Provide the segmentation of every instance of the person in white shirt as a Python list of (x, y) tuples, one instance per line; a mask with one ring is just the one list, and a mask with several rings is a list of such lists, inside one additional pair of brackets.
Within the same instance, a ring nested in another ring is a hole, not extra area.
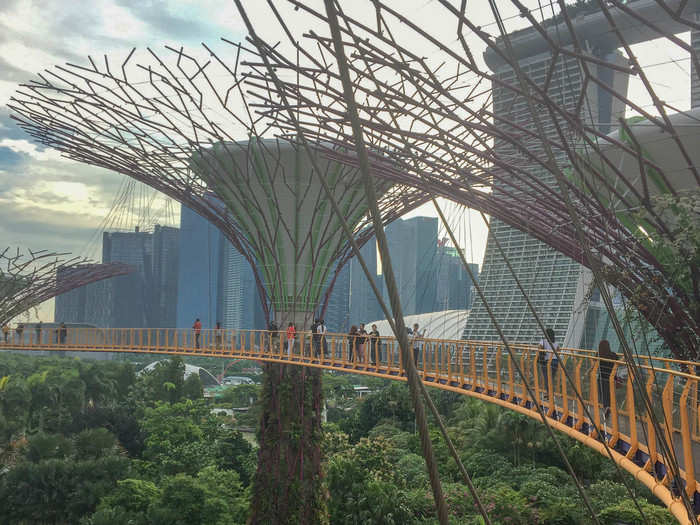
[(413, 349), (414, 363), (417, 367), (420, 351), (420, 340), (424, 337), (425, 333), (425, 329), (421, 332), (419, 329), (419, 323), (414, 323), (412, 331), (410, 331), (411, 338), (411, 342)]
[(328, 346), (326, 338), (327, 330), (324, 319), (321, 319), (318, 325), (317, 330), (321, 337), (321, 344), (323, 351), (324, 357), (329, 357), (328, 350)]
[[(544, 379), (544, 385), (546, 389), (544, 395), (545, 400), (549, 398), (549, 393), (553, 391), (553, 388), (556, 383), (556, 375), (558, 368), (558, 360), (553, 350), (559, 350), (559, 346), (555, 340), (555, 334), (552, 328), (546, 328), (545, 333), (546, 337), (539, 341), (538, 347), (540, 350), (538, 358), (538, 362)], [(547, 369), (551, 369), (551, 385), (550, 382), (550, 376)]]

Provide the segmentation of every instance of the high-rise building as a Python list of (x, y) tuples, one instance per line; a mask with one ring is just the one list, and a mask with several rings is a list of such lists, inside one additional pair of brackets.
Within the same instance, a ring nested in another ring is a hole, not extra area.
[[(506, 335), (511, 341), (532, 342), (540, 337), (539, 328), (522, 294), (494, 242), (494, 237), (499, 241), (517, 276), (546, 326), (552, 327), (563, 345), (577, 345), (582, 337), (585, 317), (584, 299), (591, 283), (590, 272), (531, 236), (493, 218), (479, 281), (487, 300), (498, 318)], [(519, 50), (519, 64), (525, 75), (541, 86), (548, 82), (547, 92), (561, 108), (573, 112), (579, 110), (586, 121), (597, 124), (602, 133), (610, 133), (612, 124), (622, 115), (623, 105), (595, 82), (586, 84), (582, 107), (578, 105), (583, 86), (578, 59), (559, 54), (554, 68), (549, 68), (553, 57), (549, 51), (543, 52), (535, 45), (531, 51), (524, 43), (533, 41), (534, 28), (510, 36), (514, 48)], [(518, 83), (514, 70), (488, 51), (485, 57), (498, 80), (492, 88), (494, 117), (534, 131), (534, 123), (527, 100), (501, 84), (512, 86)], [(464, 332), (464, 338), (476, 340), (499, 340), (498, 335), (481, 300), (476, 298)], [(601, 65), (589, 65), (598, 79), (618, 92), (626, 93), (627, 75)], [(494, 147), (500, 158), (508, 158), (510, 163), (528, 167), (531, 172), (537, 170), (527, 158), (509, 144), (496, 140)], [(615, 50), (595, 48), (596, 43), (591, 41), (592, 53), (608, 62), (624, 63), (623, 57)], [(546, 134), (555, 138), (557, 131), (551, 119), (542, 119)], [(531, 144), (524, 144), (528, 149), (542, 152), (541, 141), (533, 140)], [(555, 183), (551, 174), (541, 169), (541, 180), (549, 184)], [(497, 193), (500, 189), (497, 183), (493, 189)]]
[(179, 265), (179, 228), (156, 225), (152, 237), (153, 248), (152, 277), (151, 283), (152, 289), (152, 313), (148, 316), (152, 322), (149, 326), (166, 328), (175, 327), (176, 314), (178, 269)]
[(185, 206), (181, 206), (179, 247), (180, 255), (178, 273), (178, 289), (176, 323), (177, 328), (190, 328), (198, 317), (201, 321), (204, 328), (213, 328), (217, 320), (221, 321), (222, 314), (223, 282), (222, 277), (223, 265), (222, 254), (227, 241), (215, 226)]
[[(407, 315), (436, 311), (436, 277), (435, 272), (437, 260), (437, 231), (438, 219), (433, 217), (416, 217), (404, 220), (399, 219), (391, 223), (386, 229), (386, 234), (393, 267), (399, 289), (403, 313)], [(382, 280), (383, 299), (388, 303), (388, 293)], [(378, 265), (378, 274), (381, 274), (381, 261)]]
[(179, 240), (180, 258), (178, 281), (177, 311), (177, 328), (191, 328), (196, 318), (200, 319), (204, 328), (213, 328), (218, 320), (225, 329), (265, 329), (265, 323), (262, 305), (257, 290), (254, 274), (248, 261), (223, 235), (219, 229), (187, 207), (181, 206), (180, 239)]
[[(342, 333), (349, 331), (349, 318), (351, 295), (350, 291), (351, 277), (351, 260), (346, 263), (337, 276), (330, 296), (324, 317), (325, 324), (329, 332)], [(332, 279), (335, 272), (331, 272), (330, 278)]]
[(156, 225), (153, 232), (140, 231), (138, 227), (133, 231), (103, 232), (102, 263), (122, 262), (132, 266), (134, 271), (126, 275), (111, 278), (79, 288), (56, 298), (54, 319), (59, 322), (88, 323), (103, 327), (126, 328), (149, 327), (175, 327), (175, 299), (177, 295), (178, 229)]
[[(438, 244), (438, 258), (436, 266), (436, 311), (455, 310), (465, 310), (471, 307), (472, 289), (473, 285), (469, 274), (464, 267), (456, 248)], [(473, 263), (468, 265), (474, 276), (478, 276), (478, 265)]]
[(247, 259), (227, 241), (224, 241), (224, 247), (222, 251), (222, 292), (220, 321), (225, 329), (264, 329), (266, 324), (262, 306), (257, 289), (254, 273)]
[[(349, 293), (348, 319), (343, 328), (344, 332), (348, 331), (351, 325), (383, 317), (378, 301), (357, 258), (353, 257), (348, 263)], [(378, 257), (376, 239), (373, 237), (361, 247), (360, 252), (367, 266), (374, 276), (375, 285), (382, 290), (382, 278), (377, 273), (377, 265)]]
[[(71, 290), (56, 297), (54, 312), (54, 322), (59, 323), (86, 323), (101, 327), (111, 327), (111, 318), (114, 286), (113, 282), (115, 278), (111, 278), (88, 284)], [(56, 278), (60, 283), (63, 279), (72, 277), (72, 270), (58, 269)]]

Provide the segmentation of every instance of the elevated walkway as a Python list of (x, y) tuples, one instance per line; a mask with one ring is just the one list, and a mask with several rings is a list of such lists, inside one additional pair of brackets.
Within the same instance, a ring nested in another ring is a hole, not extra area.
[[(698, 377), (695, 373), (695, 363), (666, 359), (639, 358), (639, 365), (645, 386), (666, 438), (674, 444), (675, 460), (682, 470), (683, 486), (672, 482), (668, 467), (670, 458), (662, 453), (657, 436), (623, 363), (615, 362), (609, 382), (602, 386), (610, 392), (610, 412), (606, 415), (599, 386), (599, 358), (589, 350), (562, 349), (558, 373), (546, 370), (550, 384), (544, 377), (537, 349), (531, 345), (512, 345), (514, 357), (510, 356), (502, 344), (491, 342), (427, 339), (421, 339), (417, 352), (417, 366), (424, 384), (470, 396), (540, 419), (535, 403), (540, 402), (551, 426), (607, 456), (603, 441), (612, 449), (613, 460), (643, 483), (662, 500), (681, 523), (690, 523), (679, 497), (680, 489), (685, 491), (698, 512), (700, 508), (700, 494), (695, 474), (700, 470), (700, 423), (698, 411)], [(205, 330), (197, 337), (192, 330), (69, 328), (62, 341), (59, 333), (46, 331), (38, 339), (35, 331), (12, 335), (6, 343), (0, 340), (0, 350), (63, 352), (116, 352), (248, 359), (320, 368), (381, 377), (399, 381), (406, 380), (398, 345), (393, 337), (382, 337), (376, 345), (368, 341), (363, 348), (343, 334), (328, 334), (325, 344), (315, 344), (308, 333), (300, 332), (293, 348), (288, 351), (284, 332)], [(564, 366), (574, 380), (570, 385), (561, 370)], [(532, 387), (534, 398), (527, 393), (526, 382)], [(517, 373), (514, 360), (520, 365), (524, 375)]]

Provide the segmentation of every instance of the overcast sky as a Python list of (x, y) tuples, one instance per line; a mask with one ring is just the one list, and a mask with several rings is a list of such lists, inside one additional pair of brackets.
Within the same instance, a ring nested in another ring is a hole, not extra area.
[[(222, 36), (238, 42), (246, 34), (232, 0), (0, 0), (0, 247), (10, 245), (96, 256), (99, 248), (99, 232), (106, 224), (116, 225), (119, 221), (107, 216), (112, 204), (127, 180), (124, 176), (64, 159), (55, 151), (37, 146), (13, 122), (5, 105), (20, 83), (30, 80), (43, 69), (67, 62), (85, 64), (88, 56), (126, 57), (132, 47), (160, 49), (165, 44), (199, 49), (201, 43), (216, 44)], [(677, 49), (660, 49), (652, 44), (639, 48), (642, 59), (649, 64), (659, 63), (653, 72), (657, 88), (682, 109), (688, 106), (688, 60), (680, 55)], [(480, 263), (485, 245), (485, 229), (479, 216), (462, 213), (452, 206), (451, 216), (462, 219), (456, 226), (464, 240), (469, 258)], [(438, 32), (442, 23), (434, 2), (423, 0), (397, 0), (397, 4), (426, 26)], [(253, 9), (257, 24), (264, 31), (266, 24), (263, 0), (245, 2)], [(488, 21), (486, 13), (477, 7), (483, 2), (467, 2), (475, 17)], [(346, 5), (372, 12), (369, 1), (353, 0)], [(51, 318), (49, 306), (42, 309), (44, 319)], [(424, 208), (413, 214), (435, 214)], [(513, 9), (505, 7), (504, 16), (512, 14)], [(138, 195), (145, 190), (134, 190), (133, 194)], [(267, 39), (274, 40), (274, 35), (266, 34)]]

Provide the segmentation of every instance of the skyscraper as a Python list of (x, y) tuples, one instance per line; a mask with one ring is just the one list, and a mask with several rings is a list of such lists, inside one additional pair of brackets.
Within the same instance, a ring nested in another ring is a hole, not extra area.
[[(416, 217), (404, 220), (399, 219), (391, 223), (386, 229), (386, 234), (393, 266), (399, 288), (403, 314), (408, 315), (436, 311), (436, 276), (435, 272), (437, 260), (437, 229), (438, 219), (433, 217)], [(382, 281), (383, 298), (388, 304), (388, 294)], [(381, 264), (378, 264), (378, 274), (381, 274)]]
[[(58, 323), (64, 322), (69, 323), (86, 323), (101, 327), (111, 327), (111, 319), (115, 278), (100, 281), (76, 288), (56, 297), (54, 311), (54, 321)], [(72, 272), (59, 269), (57, 273), (57, 279), (60, 283), (64, 278), (69, 278)]]
[[(353, 257), (348, 263), (349, 289), (349, 297), (348, 320), (342, 331), (347, 331), (351, 325), (376, 319), (383, 317), (377, 299), (357, 258)], [(369, 269), (373, 274), (374, 281), (380, 290), (382, 289), (381, 277), (377, 275), (377, 264), (378, 258), (376, 240), (373, 236), (360, 250), (361, 254)]]
[[(552, 327), (563, 345), (577, 345), (582, 337), (585, 318), (584, 297), (589, 290), (591, 279), (590, 272), (536, 239), (496, 219), (492, 219), (482, 270), (479, 280), (487, 300), (498, 317), (506, 335), (511, 341), (532, 342), (540, 338), (540, 331), (512, 275), (495, 244), (494, 237), (498, 239), (517, 276), (545, 325)], [(520, 66), (525, 75), (542, 87), (547, 83), (548, 94), (563, 108), (572, 112), (581, 111), (586, 121), (596, 123), (602, 132), (608, 133), (623, 111), (623, 106), (599, 85), (589, 81), (582, 99), (582, 73), (576, 58), (563, 55), (556, 56), (555, 68), (550, 68), (552, 54), (538, 47), (533, 28), (510, 36), (513, 48), (518, 49)], [(508, 132), (508, 120), (514, 125), (536, 131), (530, 109), (524, 97), (514, 97), (512, 89), (504, 88), (500, 82), (494, 82), (492, 93), (494, 117), (503, 119), (504, 131)], [(464, 333), (464, 338), (476, 340), (499, 340), (482, 301), (475, 299)], [(627, 75), (601, 65), (590, 66), (599, 81), (613, 87), (618, 92), (626, 91)], [(485, 54), (485, 58), (498, 80), (510, 86), (517, 85), (516, 73), (492, 51)], [(496, 139), (494, 147), (501, 158), (530, 167), (531, 161), (511, 146)], [(616, 50), (595, 48), (596, 42), (590, 42), (592, 53), (608, 62), (624, 63), (623, 58)], [(551, 119), (542, 119), (546, 134), (555, 138), (557, 131)], [(555, 184), (552, 175), (542, 169), (542, 180), (548, 184)], [(535, 139), (529, 148), (539, 149), (542, 145)], [(559, 161), (563, 166), (568, 161), (560, 157)], [(501, 189), (495, 184), (494, 193)]]
[[(436, 307), (437, 311), (448, 310), (464, 310), (470, 308), (472, 293), (472, 281), (468, 273), (465, 269), (456, 248), (442, 245), (437, 245), (438, 257), (436, 267)], [(470, 268), (473, 274), (478, 277), (478, 265), (471, 263)]]
[(178, 288), (176, 322), (177, 328), (190, 328), (198, 317), (201, 321), (204, 328), (213, 328), (217, 320), (221, 321), (222, 313), (223, 284), (222, 277), (223, 265), (222, 254), (227, 243), (219, 230), (209, 222), (185, 206), (181, 206), (179, 247), (180, 255), (180, 262), (178, 270)]
[(204, 328), (213, 328), (218, 320), (226, 329), (265, 329), (265, 323), (263, 310), (257, 289), (253, 271), (248, 261), (223, 235), (219, 229), (187, 207), (181, 206), (180, 239), (179, 240), (180, 260), (178, 271), (177, 319), (176, 324), (178, 328), (190, 328), (196, 318), (200, 318)]
[[(330, 296), (324, 317), (325, 324), (330, 332), (346, 332), (349, 330), (351, 295), (350, 290), (352, 266), (351, 261), (348, 261), (338, 274)], [(331, 279), (335, 273), (332, 271)]]
[(148, 316), (152, 322), (149, 326), (166, 328), (175, 327), (177, 298), (178, 292), (177, 287), (179, 260), (179, 228), (156, 225), (152, 234), (153, 254), (151, 288), (151, 295), (152, 299), (151, 312)]
[(138, 227), (133, 231), (103, 232), (102, 262), (122, 262), (133, 266), (135, 271), (127, 275), (115, 277), (79, 288), (56, 298), (54, 318), (59, 322), (87, 323), (103, 327), (125, 328), (148, 327), (175, 327), (175, 299), (177, 295), (178, 243), (178, 229), (156, 225), (153, 232), (140, 231)]
[(225, 329), (266, 329), (264, 313), (257, 289), (253, 270), (245, 257), (228, 242), (224, 238), (224, 247), (222, 251), (222, 302), (220, 320)]

